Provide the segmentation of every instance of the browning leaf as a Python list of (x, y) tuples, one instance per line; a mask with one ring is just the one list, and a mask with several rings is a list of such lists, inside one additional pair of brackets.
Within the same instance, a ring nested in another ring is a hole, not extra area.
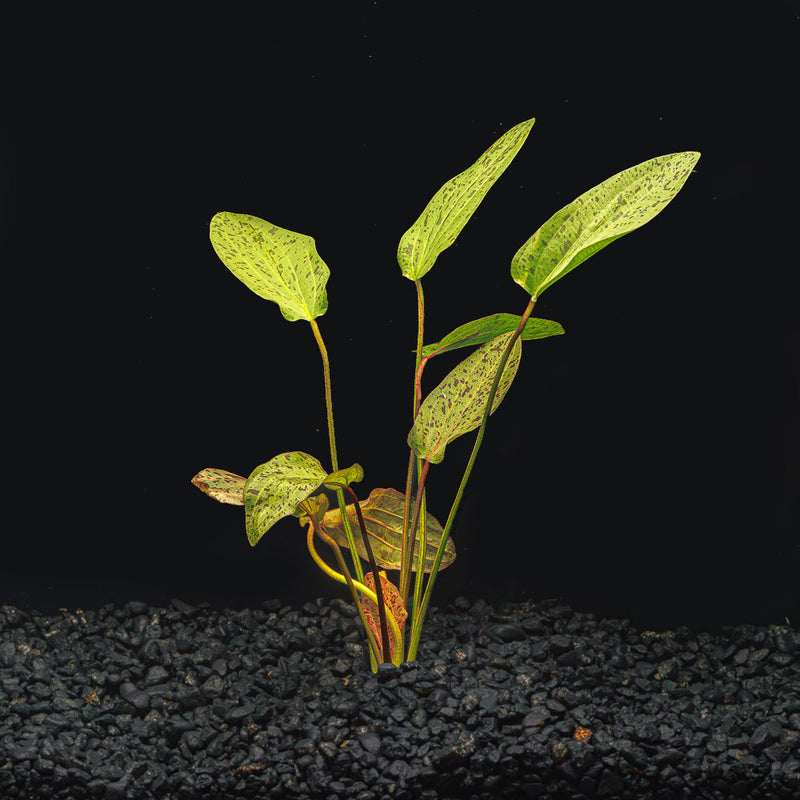
[(207, 468), (200, 471), (192, 480), (192, 484), (214, 499), (222, 503), (238, 505), (244, 505), (244, 489), (247, 479), (234, 473), (224, 470), (213, 468)]
[[(407, 613), (398, 590), (387, 578), (385, 572), (379, 573), (385, 606), (388, 613), (394, 616), (401, 633), (407, 618)], [(362, 596), (361, 601), (365, 616), (377, 642), (381, 644), (380, 620), (377, 605), (365, 596)], [(370, 571), (364, 575), (364, 582), (367, 587), (375, 591), (374, 574)], [(390, 656), (393, 663), (395, 663), (395, 642), (391, 635), (391, 626), (390, 629)]]

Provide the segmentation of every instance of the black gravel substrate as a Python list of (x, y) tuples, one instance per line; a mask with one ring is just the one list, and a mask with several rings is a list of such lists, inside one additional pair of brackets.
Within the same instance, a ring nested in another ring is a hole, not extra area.
[(293, 610), (274, 600), (254, 610), (224, 611), (174, 600), (167, 609), (136, 602), (46, 616), (9, 606), (0, 607), (0, 798), (68, 798), (190, 800), (197, 798), (359, 798), (573, 798), (686, 798), (800, 798), (800, 635), (794, 628), (739, 626), (715, 635), (636, 630), (623, 620), (599, 620), (553, 601), (495, 608), (461, 599), (428, 615), (419, 661), (371, 674), (359, 621), (348, 603), (318, 600)]

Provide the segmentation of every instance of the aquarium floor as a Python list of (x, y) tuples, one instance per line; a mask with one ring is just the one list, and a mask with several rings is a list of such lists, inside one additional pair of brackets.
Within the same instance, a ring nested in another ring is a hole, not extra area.
[(461, 599), (429, 613), (418, 661), (371, 674), (361, 629), (350, 604), (319, 600), (294, 609), (273, 600), (253, 609), (225, 610), (174, 600), (163, 608), (135, 601), (44, 615), (12, 605), (0, 606), (0, 797), (188, 800), (221, 798), (432, 799), (437, 798), (682, 798), (800, 798), (800, 633), (789, 627), (739, 626), (714, 635), (683, 630), (639, 631), (625, 621), (595, 618), (553, 601), (493, 607)]

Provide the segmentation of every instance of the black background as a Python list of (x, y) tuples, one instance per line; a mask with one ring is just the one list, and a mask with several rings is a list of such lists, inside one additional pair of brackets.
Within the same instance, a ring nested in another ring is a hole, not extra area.
[[(507, 273), (513, 253), (548, 217), (579, 194), (624, 168), (664, 153), (698, 149), (703, 157), (679, 196), (656, 220), (598, 254), (542, 296), (535, 314), (562, 322), (567, 336), (526, 344), (518, 380), (490, 424), (454, 533), (459, 558), (438, 580), (434, 603), (462, 594), (494, 601), (562, 597), (579, 609), (655, 626), (798, 622), (799, 466), (796, 62), (800, 23), (793, 3), (664, 5), (630, 12), (575, 6), (543, 13), (524, 4), (370, 4), (295, 4), (284, 13), (248, 5), (185, 13), (139, 10), (97, 18), (63, 12), (17, 21), (11, 85), (2, 127), (7, 451), (0, 602), (92, 607), (114, 599), (184, 599), (250, 606), (272, 596), (294, 601), (347, 594), (311, 562), (297, 521), (283, 521), (254, 549), (246, 542), (242, 509), (213, 503), (189, 483), (194, 473), (209, 465), (244, 474), (280, 452), (302, 449), (329, 465), (320, 358), (307, 323), (286, 323), (277, 307), (254, 296), (221, 265), (208, 242), (208, 222), (220, 210), (250, 213), (313, 237), (331, 272), (328, 312), (319, 321), (331, 356), (340, 463), (364, 465), (363, 496), (376, 486), (404, 487), (416, 313), (414, 289), (396, 267), (396, 244), (436, 190), (521, 119), (537, 118), (527, 143), (451, 249), (425, 278), (428, 342), (470, 319), (496, 312), (522, 313), (528, 298)], [(429, 479), (429, 507), (444, 522), (473, 441), (471, 435), (452, 445)], [(429, 366), (428, 390), (466, 353), (462, 351)]]

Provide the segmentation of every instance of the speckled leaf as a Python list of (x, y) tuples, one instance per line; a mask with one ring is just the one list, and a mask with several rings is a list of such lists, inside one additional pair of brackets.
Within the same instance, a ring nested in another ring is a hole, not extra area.
[(617, 174), (586, 192), (551, 217), (518, 251), (512, 260), (511, 277), (530, 294), (536, 296), (588, 258), (618, 238), (642, 226), (659, 214), (681, 189), (701, 155), (696, 152), (681, 152), (651, 159)]
[(494, 143), (472, 166), (449, 181), (436, 193), (412, 227), (403, 235), (398, 250), (398, 261), (403, 275), (411, 280), (419, 279), (431, 269), (440, 253), (452, 245), (489, 190), (511, 162), (524, 143), (534, 123), (533, 118), (515, 126)]
[(200, 471), (192, 480), (192, 484), (214, 499), (222, 503), (238, 505), (244, 505), (244, 489), (247, 479), (241, 476), (224, 470), (213, 468), (207, 468)]
[[(361, 505), (362, 513), (377, 564), (386, 569), (400, 569), (404, 503), (404, 495), (391, 488), (375, 488)], [(444, 529), (435, 517), (426, 513), (425, 572), (430, 572)], [(326, 531), (340, 546), (349, 548), (342, 522), (341, 509), (335, 508), (325, 513), (324, 522)], [(456, 556), (454, 544), (450, 536), (439, 569), (444, 569), (454, 561)], [(354, 504), (346, 505), (347, 513), (355, 532), (360, 530)], [(367, 560), (362, 537), (356, 534), (355, 541), (358, 554), (363, 560)], [(419, 544), (416, 540), (412, 570), (416, 568)]]
[(328, 303), (325, 287), (330, 273), (327, 266), (317, 253), (314, 238), (281, 228), (257, 217), (244, 214), (221, 212), (213, 217), (210, 228), (210, 238), (215, 251), (227, 268), (249, 288), (261, 297), (278, 304), (283, 315), (288, 321), (311, 320), (325, 313)]
[[(519, 324), (520, 316), (501, 313), (481, 318), (458, 327), (438, 342), (424, 346), (421, 357), (425, 358), (469, 346), (477, 346), (488, 342), (502, 334), (515, 331)], [(521, 336), (522, 340), (540, 339), (564, 333), (564, 329), (559, 323), (537, 318), (530, 318), (523, 329)]]
[[(431, 463), (440, 463), (444, 457), (446, 445), (462, 435), (479, 427), (487, 404), (492, 383), (504, 350), (512, 334), (505, 334), (480, 348), (457, 366), (424, 400), (408, 437), (408, 444), (419, 458), (429, 458)], [(492, 406), (493, 414), (509, 389), (518, 368), (521, 356), (521, 341), (517, 339), (504, 369)]]
[(318, 460), (307, 454), (295, 451), (281, 454), (256, 468), (247, 479), (244, 494), (247, 536), (251, 545), (255, 545), (266, 532), (279, 520), (294, 513), (299, 503), (312, 495), (321, 485), (327, 474)]

